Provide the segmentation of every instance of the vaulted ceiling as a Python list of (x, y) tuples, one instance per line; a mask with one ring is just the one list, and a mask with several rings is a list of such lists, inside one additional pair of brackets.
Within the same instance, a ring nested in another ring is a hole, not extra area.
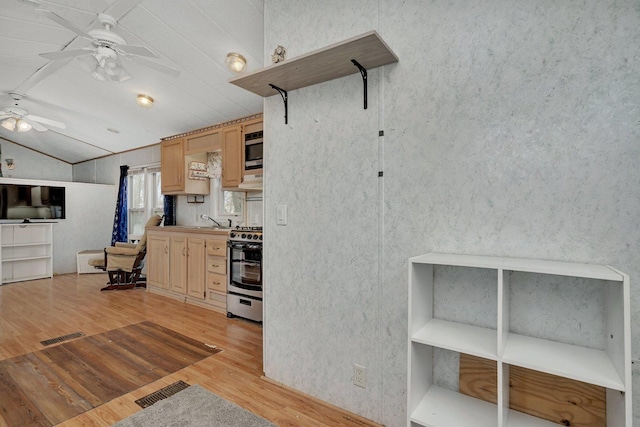
[[(157, 143), (161, 138), (256, 113), (262, 111), (262, 98), (228, 83), (228, 79), (234, 76), (225, 66), (226, 55), (230, 52), (241, 53), (247, 60), (247, 72), (261, 67), (263, 62), (263, 0), (0, 0), (0, 111), (15, 104), (32, 115), (64, 123), (65, 129), (44, 125), (50, 130), (17, 132), (0, 127), (0, 137), (72, 164), (107, 155)], [(39, 54), (88, 48), (92, 42), (52, 19), (38, 9), (50, 11), (84, 32), (103, 27), (98, 20), (98, 13), (106, 13), (118, 21), (112, 30), (125, 39), (127, 45), (146, 46), (159, 56), (148, 60), (180, 71), (179, 76), (174, 77), (128, 57), (118, 57), (131, 79), (120, 82), (95, 80), (77, 58), (50, 61)], [(140, 108), (134, 100), (140, 92), (156, 100), (151, 109)], [(24, 95), (19, 101), (15, 101), (12, 92)]]

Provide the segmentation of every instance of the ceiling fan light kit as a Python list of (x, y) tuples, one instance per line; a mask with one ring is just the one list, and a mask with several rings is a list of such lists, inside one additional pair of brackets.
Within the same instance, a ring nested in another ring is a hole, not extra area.
[(27, 122), (23, 120), (17, 120), (17, 128), (18, 132), (24, 132), (28, 131), (32, 129), (32, 125)]
[(10, 131), (14, 131), (16, 127), (17, 120), (16, 119), (11, 117), (4, 120), (1, 125), (4, 128)]
[(24, 97), (24, 95), (16, 92), (11, 92), (10, 95), (13, 99), (14, 105), (6, 107), (2, 110), (0, 110), (0, 120), (2, 120), (1, 126), (10, 131), (26, 132), (32, 129), (41, 132), (48, 130), (43, 124), (63, 129), (67, 127), (64, 123), (30, 114), (28, 111), (18, 106), (19, 101)]
[(32, 125), (24, 120), (18, 119), (12, 117), (4, 120), (1, 125), (4, 128), (11, 131), (25, 132), (32, 129)]
[(132, 60), (166, 74), (175, 77), (180, 74), (178, 70), (156, 62), (147, 60), (146, 58), (160, 58), (155, 52), (146, 46), (128, 45), (125, 39), (112, 29), (118, 24), (112, 16), (102, 13), (98, 14), (98, 21), (104, 27), (89, 30), (85, 32), (53, 12), (38, 8), (37, 11), (85, 39), (90, 41), (91, 45), (80, 49), (52, 52), (39, 55), (52, 61), (67, 60), (74, 57), (78, 59), (82, 67), (94, 78), (101, 81), (108, 81), (123, 82), (131, 78), (124, 68), (122, 62), (122, 58)]
[(225, 64), (229, 70), (236, 74), (241, 72), (246, 69), (246, 59), (240, 54), (233, 52), (227, 54), (225, 61)]

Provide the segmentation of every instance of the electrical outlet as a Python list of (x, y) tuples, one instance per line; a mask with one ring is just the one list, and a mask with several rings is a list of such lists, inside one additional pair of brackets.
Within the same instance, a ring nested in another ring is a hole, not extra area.
[(363, 366), (356, 364), (354, 364), (354, 385), (364, 388), (366, 387), (366, 368)]

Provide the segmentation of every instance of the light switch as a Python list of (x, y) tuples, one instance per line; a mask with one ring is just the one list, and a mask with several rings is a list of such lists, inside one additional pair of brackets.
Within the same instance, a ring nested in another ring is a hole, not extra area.
[(276, 210), (276, 224), (279, 225), (287, 225), (287, 205), (277, 205)]

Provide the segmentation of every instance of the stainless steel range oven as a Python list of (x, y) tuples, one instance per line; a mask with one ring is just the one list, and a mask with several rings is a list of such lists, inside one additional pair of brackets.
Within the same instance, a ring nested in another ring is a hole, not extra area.
[(263, 303), (262, 262), (262, 227), (244, 227), (231, 231), (229, 242), (230, 251), (229, 262), (229, 274), (227, 300), (227, 317), (237, 316), (262, 323)]

